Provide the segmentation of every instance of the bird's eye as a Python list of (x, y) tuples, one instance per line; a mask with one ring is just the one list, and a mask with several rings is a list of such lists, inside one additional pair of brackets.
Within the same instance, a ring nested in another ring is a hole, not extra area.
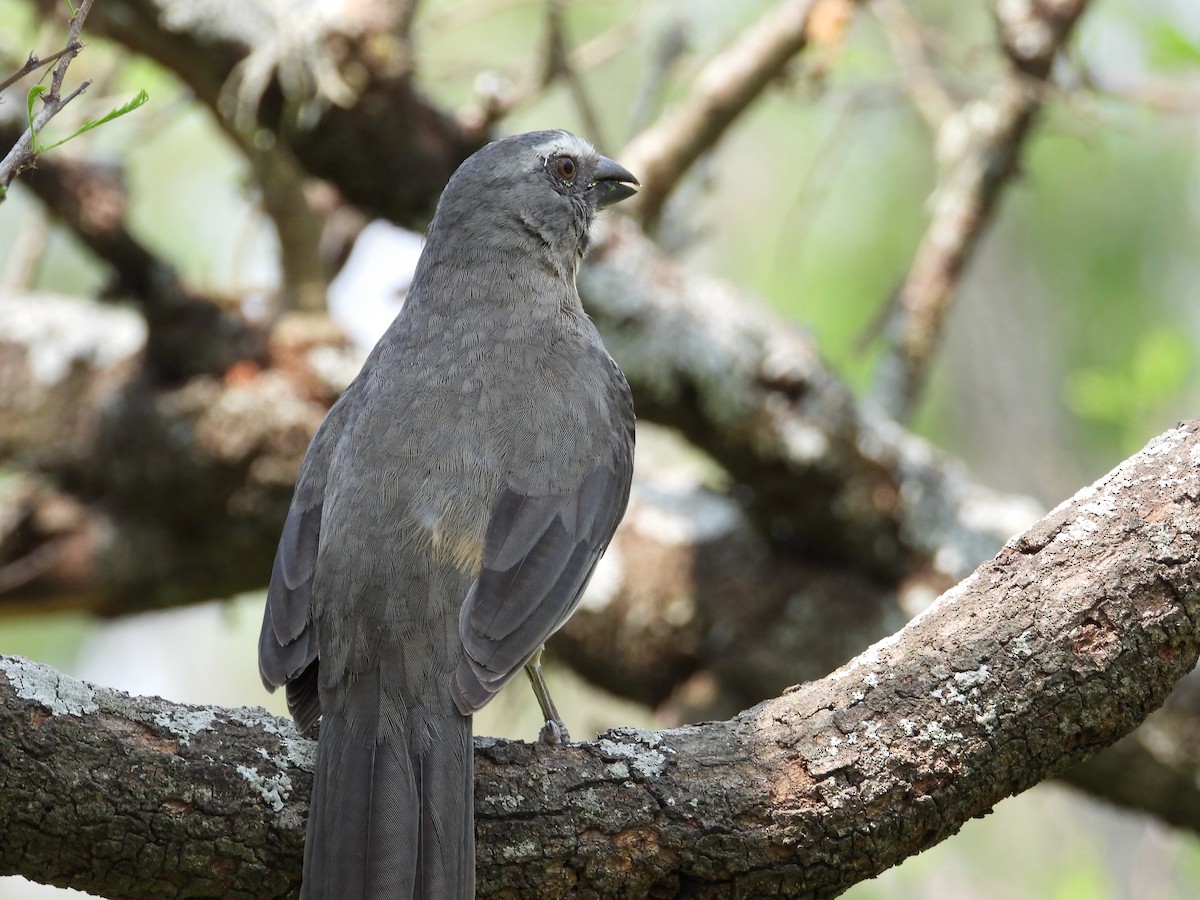
[(577, 170), (577, 166), (574, 160), (568, 156), (557, 156), (551, 162), (551, 166), (552, 170), (556, 176), (564, 181), (571, 181), (574, 177)]

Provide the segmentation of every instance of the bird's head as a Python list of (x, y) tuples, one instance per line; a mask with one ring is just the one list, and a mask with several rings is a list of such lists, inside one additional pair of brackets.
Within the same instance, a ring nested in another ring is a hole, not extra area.
[(430, 234), (455, 235), (458, 239), (494, 244), (499, 253), (546, 252), (574, 268), (586, 249), (589, 229), (597, 211), (636, 194), (637, 179), (619, 164), (599, 154), (588, 142), (568, 132), (557, 130), (526, 133), (491, 142), (467, 159), (454, 174), (441, 197)]

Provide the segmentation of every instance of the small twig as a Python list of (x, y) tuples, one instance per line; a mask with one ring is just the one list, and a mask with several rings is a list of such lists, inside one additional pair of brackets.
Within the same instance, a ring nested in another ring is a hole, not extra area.
[(15, 176), (34, 164), (37, 156), (35, 137), (64, 106), (88, 88), (91, 84), (91, 80), (86, 80), (64, 98), (45, 96), (43, 109), (14, 145), (8, 154), (0, 163), (0, 202), (2, 202), (8, 187)]
[(809, 16), (817, 0), (786, 0), (770, 8), (759, 20), (745, 30), (734, 43), (711, 60), (698, 75), (690, 95), (678, 106), (658, 118), (652, 125), (635, 137), (621, 154), (622, 163), (637, 174), (642, 184), (636, 202), (636, 212), (645, 224), (657, 221), (668, 196), (699, 157), (717, 142), (731, 124), (806, 45)]
[(936, 133), (953, 113), (957, 106), (949, 91), (939, 78), (927, 55), (927, 45), (919, 26), (901, 0), (872, 0), (869, 7), (883, 27), (906, 89), (914, 106), (930, 128)]
[[(481, 2), (450, 4), (443, 9), (423, 17), (419, 31), (424, 32), (443, 32), (471, 24), (516, 7), (532, 5), (538, 0), (479, 0)], [(424, 36), (420, 34), (415, 34), (414, 39), (419, 42)]]
[(562, 78), (566, 83), (582, 121), (586, 136), (603, 152), (607, 147), (603, 138), (599, 119), (578, 72), (572, 67), (563, 20), (563, 5), (561, 0), (548, 0), (546, 8), (547, 23), (548, 61), (551, 68), (551, 78)]
[[(564, 58), (557, 63), (554, 57), (553, 36), (549, 36), (545, 52), (534, 61), (527, 62), (507, 79), (493, 75), (481, 80), (476, 98), (456, 116), (459, 125), (471, 140), (483, 140), (497, 122), (543, 95), (556, 79), (568, 73), (574, 78), (606, 62), (628, 47), (632, 29), (628, 22), (623, 22), (569, 51), (563, 48)], [(584, 127), (591, 130), (591, 137), (597, 139), (598, 131), (588, 124), (587, 115), (596, 118), (586, 97), (581, 105), (581, 114), (585, 116)]]
[[(70, 20), (67, 39), (62, 50), (57, 52), (49, 90), (42, 97), (43, 106), (37, 116), (0, 163), (0, 202), (2, 202), (8, 187), (15, 176), (35, 163), (37, 155), (36, 136), (64, 107), (86, 90), (91, 83), (89, 78), (65, 96), (61, 94), (62, 86), (68, 67), (83, 46), (79, 39), (83, 24), (93, 4), (93, 0), (83, 0)], [(35, 64), (29, 71), (39, 67)]]
[(326, 309), (326, 294), (330, 278), (329, 268), (321, 252), (321, 242), (324, 218), (310, 206), (306, 192), (309, 179), (285, 145), (277, 143), (263, 150), (248, 143), (246, 155), (261, 191), (262, 204), (275, 226), (280, 248), (282, 306), (286, 309), (320, 312)]
[(908, 421), (924, 391), (936, 347), (968, 259), (978, 245), (1003, 186), (1017, 173), (1020, 154), (1035, 118), (1044, 103), (1048, 79), (1055, 60), (1088, 0), (1062, 0), (1048, 4), (998, 4), (995, 8), (1002, 50), (1008, 58), (1009, 70), (986, 98), (969, 102), (947, 119), (938, 131), (939, 181), (932, 200), (932, 214), (904, 281), (891, 300), (886, 328), (887, 348), (877, 367), (873, 392), (876, 401), (899, 422)]
[[(62, 108), (84, 92), (92, 83), (92, 79), (88, 78), (59, 100), (58, 109), (60, 112)], [(38, 130), (41, 130), (42, 125), (38, 125)]]
[(1085, 66), (1081, 66), (1078, 71), (1081, 85), (1091, 92), (1164, 113), (1189, 115), (1200, 112), (1200, 90), (1192, 83), (1175, 82), (1163, 79), (1144, 79), (1140, 81), (1120, 82)]
[(0, 566), (0, 594), (6, 593), (31, 582), (39, 576), (52, 569), (58, 561), (64, 546), (64, 539), (57, 538), (40, 545), (24, 556)]
[(411, 34), (413, 23), (416, 17), (419, 4), (419, 0), (398, 0), (396, 12), (396, 30), (398, 34), (406, 37)]
[(46, 57), (40, 57), (31, 52), (25, 63), (15, 72), (0, 82), (0, 91), (5, 90), (29, 74), (44, 66), (52, 64), (68, 53), (76, 53), (83, 47), (79, 42), (68, 45)]
[(635, 99), (630, 117), (628, 137), (632, 137), (647, 127), (654, 119), (668, 76), (689, 47), (689, 37), (686, 22), (683, 18), (672, 18), (664, 26), (655, 43), (654, 51), (650, 59), (647, 73)]
[(853, 113), (859, 112), (865, 104), (854, 94), (845, 102), (828, 104), (838, 111), (834, 122), (816, 146), (813, 158), (802, 175), (787, 213), (788, 227), (780, 230), (776, 239), (775, 258), (781, 261), (787, 256), (797, 258), (803, 254), (809, 233), (818, 222), (816, 209), (825, 196), (835, 173), (850, 158), (843, 143)]

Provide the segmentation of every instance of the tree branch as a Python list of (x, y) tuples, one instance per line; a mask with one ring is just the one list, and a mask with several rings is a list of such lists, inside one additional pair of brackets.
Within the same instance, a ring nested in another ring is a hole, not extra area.
[(756, 297), (669, 258), (630, 221), (612, 216), (598, 230), (591, 255), (578, 276), (581, 296), (634, 389), (639, 417), (676, 429), (733, 475), (738, 498), (758, 531), (787, 553), (833, 560), (851, 560), (879, 578), (913, 577), (936, 557), (944, 561), (934, 565), (954, 583), (995, 550), (994, 520), (979, 529), (971, 524), (971, 511), (996, 500), (926, 443), (901, 429), (872, 406), (858, 403), (849, 389), (825, 366), (812, 337), (768, 312)]
[(644, 224), (656, 222), (669, 195), (700, 155), (717, 142), (727, 129), (806, 44), (808, 19), (817, 0), (781, 0), (739, 36), (732, 45), (711, 60), (698, 75), (688, 97), (631, 140), (621, 155), (623, 163), (640, 177), (642, 186), (632, 208)]
[[(106, 614), (184, 603), (261, 586), (293, 488), (304, 449), (329, 404), (349, 379), (337, 366), (346, 353), (344, 337), (323, 318), (315, 330), (304, 320), (288, 321), (274, 330), (267, 352), (268, 371), (247, 360), (217, 378), (205, 375), (167, 384), (146, 378), (139, 368), (146, 331), (139, 317), (128, 310), (54, 297), (6, 297), (0, 311), (0, 397), (0, 456), (54, 476), (72, 492), (79, 514), (65, 518), (50, 511), (62, 507), (61, 491), (0, 492), (0, 563), (19, 561), (50, 542), (73, 550), (4, 597), (7, 602), (64, 599)], [(314, 353), (314, 331), (319, 335), (320, 353)]]
[(1164, 706), (1151, 715), (1137, 730), (1086, 762), (1063, 773), (1062, 779), (1092, 796), (1125, 808), (1152, 815), (1173, 826), (1200, 832), (1200, 714), (1200, 672), (1194, 670), (1181, 681)]
[[(4, 200), (9, 186), (16, 175), (35, 165), (39, 151), (36, 142), (36, 135), (69, 103), (86, 90), (91, 82), (86, 80), (64, 96), (61, 92), (67, 69), (82, 47), (79, 37), (84, 22), (92, 6), (93, 0), (83, 0), (74, 12), (69, 23), (67, 40), (62, 50), (58, 52), (56, 65), (52, 71), (50, 88), (41, 96), (42, 107), (31, 123), (17, 139), (0, 163), (0, 203)], [(28, 67), (33, 59), (32, 55), (26, 65), (26, 70), (31, 71), (39, 66)]]
[(68, 54), (77, 53), (82, 48), (82, 44), (77, 41), (41, 58), (35, 53), (31, 52), (22, 66), (10, 75), (0, 81), (0, 92), (5, 90), (29, 74), (44, 66), (50, 65)]
[(374, 0), (339, 9), (314, 7), (303, 17), (276, 5), (247, 2), (232, 7), (220, 0), (195, 0), (182, 7), (167, 0), (108, 0), (97, 8), (93, 24), (101, 33), (164, 65), (190, 86), (237, 143), (244, 143), (257, 125), (288, 146), (299, 164), (314, 176), (333, 182), (348, 201), (369, 212), (412, 227), (423, 227), (442, 188), (460, 162), (479, 146), (479, 141), (423, 96), (414, 84), (406, 23), (411, 6)]
[[(717, 454), (739, 482), (734, 496), (747, 498), (753, 527), (739, 514), (739, 502), (693, 487), (666, 499), (657, 485), (646, 485), (618, 542), (637, 578), (617, 578), (617, 591), (582, 611), (561, 640), (584, 673), (606, 676), (609, 685), (685, 716), (699, 708), (737, 709), (790, 679), (817, 674), (836, 662), (994, 549), (1004, 519), (1002, 507), (941, 458), (859, 405), (824, 368), (807, 339), (754, 312), (705, 324), (686, 308), (698, 297), (745, 303), (743, 294), (654, 258), (643, 275), (640, 236), (602, 243), (586, 270), (601, 272), (588, 302), (621, 338), (643, 410), (701, 440), (747, 424), (756, 433), (724, 437)], [(180, 390), (139, 391), (134, 407), (168, 413), (160, 422), (117, 404), (126, 426), (152, 425), (144, 433), (157, 439), (197, 429), (205, 436), (198, 458), (165, 451), (166, 440), (121, 463), (123, 490), (135, 483), (128, 473), (148, 471), (147, 495), (199, 497), (194, 516), (167, 544), (153, 504), (142, 497), (133, 516), (106, 497), (102, 506), (32, 477), (6, 483), (0, 513), (19, 506), (17, 531), (0, 534), (0, 559), (17, 561), (0, 572), (0, 587), (35, 584), (70, 593), (102, 612), (125, 611), (133, 604), (169, 604), (261, 581), (262, 559), (273, 547), (294, 464), (323, 406), (310, 389), (318, 367), (297, 359), (327, 353), (328, 343), (285, 350), (294, 365), (283, 377), (260, 378), (261, 350), (229, 344), (213, 363), (187, 370), (219, 376)], [(218, 106), (222, 85), (257, 39), (206, 34), (207, 27), (234, 27), (239, 18), (215, 20), (198, 13), (190, 26), (164, 36), (163, 58), (206, 87)], [(219, 566), (195, 555), (197, 527), (210, 509), (233, 509), (236, 526), (226, 534), (199, 529), (207, 548), (229, 547)], [(264, 86), (256, 112), (285, 135), (289, 127), (279, 79)], [(370, 208), (408, 209), (403, 178), (378, 178)], [(93, 419), (82, 404), (52, 408), (52, 420), (75, 438)], [(810, 623), (826, 622), (830, 605), (846, 616), (837, 625), (844, 642), (821, 641)], [(176, 351), (154, 354), (172, 365), (190, 358), (189, 335), (211, 331), (177, 329)], [(156, 284), (168, 267), (152, 258), (134, 266), (146, 284)], [(362, 172), (358, 157), (328, 160), (333, 177)], [(701, 508), (712, 531), (688, 522), (685, 540), (677, 540), (681, 516)], [(142, 10), (126, 20), (154, 21), (160, 4), (112, 0)], [(328, 131), (359, 152), (357, 125), (345, 123)], [(92, 212), (113, 209), (111, 186), (101, 178)], [(860, 518), (880, 540), (877, 549), (852, 538)], [(7, 380), (0, 392), (0, 414), (27, 394), (9, 392)], [(651, 638), (635, 646), (627, 637), (649, 618)], [(403, 174), (425, 191), (441, 186), (411, 169)], [(680, 324), (693, 355), (670, 347)], [(319, 112), (325, 122), (360, 114), (334, 108)], [(744, 616), (731, 616), (727, 596), (736, 591)], [(751, 470), (760, 452), (771, 464), (762, 476)], [(121, 576), (97, 592), (99, 571)], [(249, 355), (257, 361), (227, 373), (229, 363)], [(1027, 37), (1005, 39), (1013, 47), (1039, 47)], [(978, 526), (979, 504), (990, 507), (987, 527)], [(725, 364), (739, 376), (724, 382), (718, 373)], [(72, 361), (72, 382), (89, 361)], [(147, 540), (156, 566), (145, 572)], [(380, 95), (367, 90), (365, 107), (375, 105)], [(682, 400), (683, 410), (666, 410), (672, 397)], [(22, 433), (0, 429), (7, 443)], [(1031, 16), (1055, 4), (1035, 4)], [(682, 574), (685, 588), (668, 583)], [(788, 667), (799, 656), (805, 668)]]
[[(65, 157), (61, 160), (45, 160), (24, 178), (24, 183), (45, 206), (77, 236), (79, 240), (110, 267), (114, 276), (107, 293), (122, 299), (133, 299), (145, 316), (148, 328), (145, 360), (151, 377), (172, 384), (198, 374), (221, 374), (237, 360), (262, 358), (263, 333), (242, 316), (236, 305), (199, 294), (184, 284), (171, 264), (152, 253), (126, 226), (127, 193), (119, 170)], [(0, 122), (0, 141), (12, 133), (12, 126)]]
[[(1162, 701), (1200, 653), (1200, 421), (1169, 431), (1028, 531), (893, 637), (881, 642), (826, 678), (794, 689), (726, 721), (656, 732), (617, 730), (586, 744), (556, 749), (481, 738), (476, 744), (480, 896), (830, 897), (956, 832), (963, 822), (1122, 737)], [(122, 897), (162, 896), (186, 882), (193, 896), (284, 896), (295, 890), (312, 748), (285, 723), (256, 711), (185, 707), (96, 688), (28, 662), (3, 657), (0, 661), (0, 807), (10, 811), (0, 826), (0, 870)]]
[(877, 368), (874, 388), (875, 400), (898, 421), (907, 421), (922, 395), (940, 334), (967, 262), (977, 246), (1003, 187), (1018, 170), (1019, 158), (1045, 96), (1054, 61), (1087, 6), (1087, 0), (1053, 0), (1049, 2), (1019, 1), (994, 5), (1001, 42), (1008, 58), (1008, 70), (987, 98), (970, 102), (944, 121), (938, 133), (939, 182), (932, 199), (932, 214), (908, 273), (893, 299), (886, 330), (887, 349)]
[[(601, 323), (621, 323), (625, 361), (641, 391), (694, 393), (709, 372), (725, 371), (728, 396), (773, 408), (782, 431), (830, 428), (829, 460), (808, 460), (826, 479), (856, 468), (836, 461), (847, 446), (875, 447), (880, 462), (893, 469), (904, 502), (888, 508), (920, 542), (908, 542), (906, 575), (887, 581), (773, 540), (749, 524), (738, 501), (679, 478), (639, 477), (628, 516), (583, 605), (551, 648), (592, 682), (657, 708), (671, 721), (727, 716), (798, 679), (818, 677), (897, 626), (930, 595), (990, 554), (1031, 515), (1032, 505), (990, 495), (924, 445), (869, 419), (869, 410), (829, 420), (843, 389), (816, 370), (794, 383), (810, 404), (783, 415), (784, 400), (734, 376), (761, 367), (758, 327), (777, 344), (798, 339), (769, 317), (742, 319), (754, 304), (727, 286), (641, 255), (654, 249), (631, 236), (605, 238), (593, 262), (617, 293), (589, 292)], [(126, 470), (138, 477), (106, 489), (97, 505), (30, 474), (6, 481), (0, 496), (0, 592), (8, 609), (66, 602), (108, 615), (193, 600), (261, 585), (304, 444), (336, 390), (320, 376), (339, 352), (331, 331), (287, 319), (272, 341), (271, 371), (136, 397), (164, 420), (116, 418), (114, 432), (128, 437), (120, 452), (95, 452), (95, 408), (127, 410), (130, 401), (118, 399), (130, 380), (143, 327), (131, 311), (78, 301), (8, 297), (1, 308), (16, 318), (0, 319), (0, 372), (7, 373), (0, 394), (0, 455), (107, 484)], [(1170, 789), (1124, 798), (1174, 821), (1196, 792), (1184, 761)], [(199, 434), (188, 454), (167, 454), (159, 437)], [(704, 327), (706, 308), (697, 297), (738, 316)], [(1139, 756), (1124, 756), (1153, 772), (1163, 764), (1143, 743)], [(636, 329), (660, 327), (673, 336), (670, 353), (646, 331), (635, 341)], [(1112, 798), (1111, 780), (1091, 778), (1087, 789)], [(110, 473), (91, 471), (119, 458), (127, 462)], [(214, 529), (204, 523), (210, 507), (219, 510)], [(820, 362), (800, 357), (797, 372)], [(51, 333), (69, 337), (54, 351)], [(633, 290), (639, 271), (648, 286)], [(751, 419), (766, 429), (765, 412)], [(1161, 729), (1149, 749), (1162, 745)]]
[(581, 74), (607, 61), (627, 47), (636, 29), (630, 22), (623, 22), (573, 48), (568, 47), (563, 29), (561, 9), (555, 4), (547, 5), (546, 16), (547, 33), (537, 56), (526, 60), (513, 71), (504, 76), (488, 73), (477, 81), (475, 96), (457, 115), (457, 120), (464, 133), (474, 141), (485, 142), (500, 121), (543, 95), (556, 79), (565, 79), (583, 123), (583, 134), (603, 151), (604, 146), (591, 101), (586, 93)]
[[(810, 338), (763, 310), (756, 299), (727, 284), (689, 270), (667, 257), (626, 220), (610, 218), (580, 276), (581, 292), (634, 387), (640, 418), (677, 428), (731, 472), (753, 528), (768, 541), (773, 560), (851, 560), (878, 582), (877, 592), (894, 591), (898, 578), (936, 593), (988, 557), (1015, 526), (979, 510), (1007, 507), (929, 447), (855, 401), (850, 391), (823, 365)], [(328, 331), (300, 338), (299, 344), (280, 330), (266, 351), (272, 377), (188, 383), (102, 396), (62, 383), (63, 400), (38, 404), (37, 411), (99, 404), (108, 409), (103, 432), (80, 436), (73, 458), (90, 460), (93, 470), (85, 480), (111, 503), (156, 516), (130, 532), (129, 549), (144, 541), (149, 522), (155, 522), (158, 567), (128, 582), (129, 566), (104, 563), (78, 571), (124, 575), (87, 591), (105, 596), (108, 610), (166, 601), (161, 592), (193, 599), (260, 586), (306, 437), (298, 422), (313, 428), (331, 392), (318, 371), (332, 356), (345, 357)], [(45, 396), (46, 385), (14, 377), (27, 368), (14, 362), (4, 396)], [(33, 360), (37, 346), (16, 339), (8, 351), (17, 359)], [(205, 565), (193, 556), (223, 546), (220, 566)], [(18, 409), (10, 434), (45, 433), (21, 425)], [(175, 452), (182, 435), (190, 435), (187, 455)], [(176, 534), (183, 557), (168, 551)], [(197, 527), (215, 543), (196, 542)], [(188, 559), (184, 570), (168, 564)], [(26, 318), (39, 316), (35, 303)]]
[(954, 112), (956, 104), (949, 90), (941, 81), (927, 56), (925, 44), (920, 27), (901, 0), (871, 0), (868, 6), (884, 27), (885, 33), (897, 63), (902, 81), (913, 104), (932, 131), (938, 132)]

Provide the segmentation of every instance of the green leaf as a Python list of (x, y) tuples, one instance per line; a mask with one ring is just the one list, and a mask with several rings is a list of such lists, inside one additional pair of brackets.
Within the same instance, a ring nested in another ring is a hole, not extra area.
[(78, 12), (76, 8), (72, 3), (71, 0), (65, 0), (67, 6), (70, 12), (73, 18)]
[(1170, 399), (1184, 389), (1194, 363), (1194, 351), (1187, 335), (1179, 331), (1160, 326), (1142, 337), (1136, 348), (1130, 371), (1131, 380), (1139, 403), (1145, 405), (1160, 403)]
[(129, 101), (121, 106), (111, 110), (101, 118), (94, 120), (86, 120), (83, 125), (70, 135), (52, 144), (40, 148), (40, 152), (44, 152), (59, 146), (86, 132), (112, 121), (133, 111), (146, 103), (149, 99), (147, 93), (144, 89), (139, 91), (137, 95)]
[(1137, 339), (1125, 364), (1108, 368), (1085, 368), (1069, 375), (1065, 387), (1065, 399), (1069, 408), (1082, 419), (1098, 424), (1123, 427), (1174, 399), (1185, 389), (1196, 362), (1196, 354), (1187, 335), (1181, 331), (1159, 325)]
[(1200, 67), (1200, 45), (1187, 34), (1168, 22), (1159, 20), (1147, 23), (1143, 29), (1148, 44), (1149, 56), (1154, 65), (1165, 70)]
[(1077, 416), (1092, 423), (1119, 426), (1127, 420), (1135, 405), (1133, 395), (1129, 383), (1121, 374), (1092, 368), (1087, 368), (1070, 375), (1065, 386), (1065, 399), (1068, 406)]
[(31, 135), (34, 152), (38, 152), (37, 134), (34, 122), (34, 107), (36, 99), (49, 89), (44, 85), (36, 84), (29, 89), (27, 96), (27, 113), (28, 125)]

